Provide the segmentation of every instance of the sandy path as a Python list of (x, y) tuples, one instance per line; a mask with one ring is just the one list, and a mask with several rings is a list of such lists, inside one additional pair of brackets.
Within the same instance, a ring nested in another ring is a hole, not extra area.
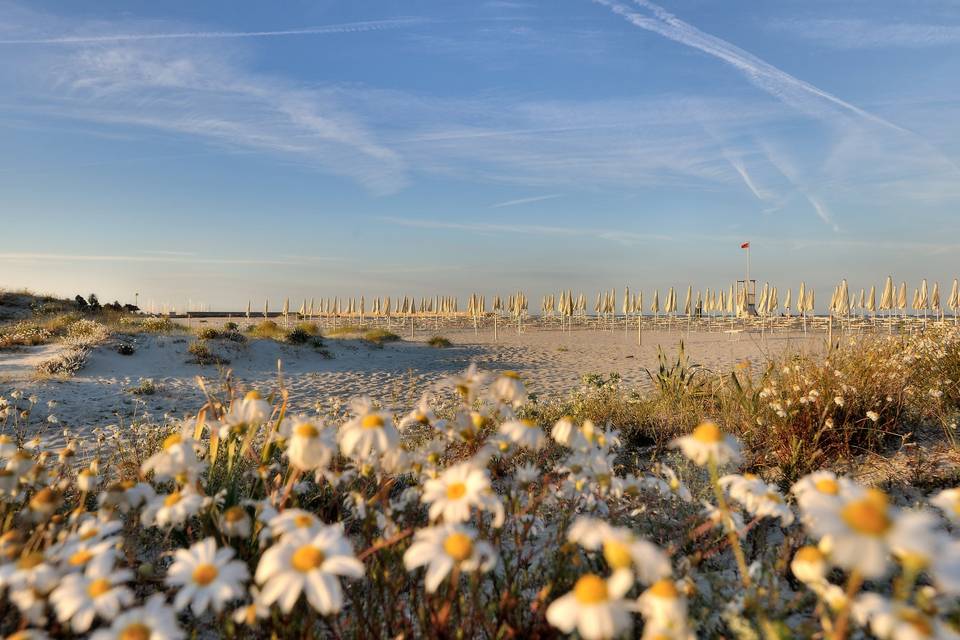
[[(333, 359), (325, 359), (310, 347), (291, 346), (268, 340), (252, 340), (245, 344), (211, 340), (214, 350), (231, 361), (229, 368), (242, 386), (268, 391), (277, 387), (277, 363), (280, 359), (294, 410), (310, 411), (318, 401), (368, 394), (394, 406), (409, 407), (429, 384), (449, 374), (463, 370), (471, 361), (491, 370), (515, 369), (523, 374), (530, 391), (544, 396), (567, 392), (578, 386), (584, 373), (619, 373), (630, 387), (649, 383), (644, 368), (656, 369), (658, 344), (672, 356), (682, 338), (691, 361), (718, 372), (746, 360), (755, 368), (774, 355), (788, 351), (809, 351), (821, 348), (823, 337), (789, 333), (732, 335), (709, 332), (644, 332), (644, 346), (637, 346), (635, 332), (621, 329), (560, 331), (533, 328), (518, 336), (515, 329), (501, 332), (494, 343), (492, 330), (448, 329), (439, 332), (454, 343), (449, 349), (434, 349), (423, 343), (433, 332), (418, 332), (416, 337), (376, 348), (358, 340), (326, 340)], [(136, 336), (136, 353), (125, 357), (106, 345), (93, 350), (86, 367), (70, 380), (31, 380), (32, 366), (56, 352), (54, 345), (13, 352), (0, 352), (0, 396), (16, 389), (39, 396), (41, 402), (56, 401), (53, 412), (64, 425), (79, 433), (148, 413), (157, 419), (166, 413), (179, 416), (195, 412), (202, 400), (195, 376), (217, 381), (221, 373), (217, 367), (187, 364), (190, 336)], [(156, 394), (136, 396), (126, 391), (148, 377), (160, 388)], [(38, 410), (37, 427), (50, 441), (58, 441), (61, 427), (38, 423), (47, 413)]]

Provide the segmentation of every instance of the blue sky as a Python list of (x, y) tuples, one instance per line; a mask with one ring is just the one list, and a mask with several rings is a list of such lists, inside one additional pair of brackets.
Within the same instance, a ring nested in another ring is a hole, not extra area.
[(960, 6), (952, 2), (756, 2), (622, 0), (334, 2), (234, 2), (0, 2), (0, 287), (24, 286), (64, 294), (97, 291), (102, 298), (164, 302), (181, 307), (189, 300), (222, 308), (290, 296), (504, 293), (521, 287), (533, 297), (562, 287), (575, 289), (725, 286), (743, 272), (742, 240), (753, 242), (753, 275), (786, 288), (805, 280), (823, 290), (845, 276), (855, 289), (884, 279), (948, 281), (959, 273), (960, 190)]

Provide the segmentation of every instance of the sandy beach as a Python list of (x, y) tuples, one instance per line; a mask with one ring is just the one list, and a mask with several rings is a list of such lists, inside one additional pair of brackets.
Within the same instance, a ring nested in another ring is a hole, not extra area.
[[(489, 370), (515, 370), (521, 373), (531, 393), (549, 397), (575, 390), (585, 374), (619, 374), (628, 387), (642, 387), (650, 382), (644, 369), (657, 367), (659, 347), (673, 358), (682, 339), (691, 362), (719, 373), (746, 361), (755, 371), (770, 357), (786, 352), (810, 352), (822, 348), (823, 336), (817, 334), (744, 332), (736, 334), (699, 331), (647, 331), (639, 347), (635, 331), (579, 329), (564, 331), (531, 327), (518, 334), (515, 328), (499, 331), (495, 342), (493, 330), (445, 329), (438, 332), (454, 344), (446, 348), (433, 348), (425, 343), (435, 332), (420, 330), (415, 337), (377, 347), (359, 339), (325, 339), (330, 358), (310, 347), (290, 345), (263, 338), (240, 343), (223, 340), (210, 341), (213, 350), (231, 363), (223, 366), (191, 364), (187, 348), (194, 338), (185, 334), (159, 335), (141, 334), (125, 340), (135, 344), (134, 355), (120, 355), (113, 340), (92, 350), (85, 366), (72, 378), (38, 380), (34, 370), (38, 362), (56, 355), (59, 344), (30, 347), (0, 353), (0, 396), (16, 389), (37, 396), (41, 403), (54, 402), (53, 412), (61, 425), (46, 424), (45, 438), (58, 439), (63, 425), (78, 433), (89, 433), (92, 428), (143, 417), (181, 416), (195, 412), (203, 400), (196, 377), (215, 382), (230, 371), (239, 386), (267, 392), (278, 388), (278, 362), (295, 411), (311, 411), (320, 398), (328, 402), (367, 394), (391, 406), (408, 406), (437, 380), (466, 368), (472, 361)], [(147, 379), (154, 381), (156, 393), (138, 396), (128, 391)]]

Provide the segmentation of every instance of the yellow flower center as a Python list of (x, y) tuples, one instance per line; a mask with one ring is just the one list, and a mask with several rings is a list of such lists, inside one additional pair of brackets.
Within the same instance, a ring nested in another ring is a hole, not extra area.
[(299, 437), (304, 438), (314, 438), (318, 436), (319, 432), (313, 424), (307, 423), (300, 423), (294, 429), (294, 434)]
[(848, 503), (841, 511), (841, 516), (845, 523), (856, 532), (867, 535), (878, 536), (884, 534), (891, 526), (891, 522), (886, 510), (886, 506), (879, 504), (875, 499), (868, 497)]
[(164, 441), (162, 447), (165, 451), (172, 447), (182, 442), (182, 435), (178, 433), (175, 433), (168, 436)]
[(574, 595), (577, 601), (582, 604), (596, 604), (608, 600), (609, 596), (606, 582), (599, 576), (592, 574), (588, 574), (579, 578), (574, 587)]
[(300, 514), (295, 516), (293, 520), (296, 527), (301, 528), (306, 528), (311, 526), (314, 524), (314, 520), (311, 516), (304, 514)]
[(89, 550), (83, 549), (73, 554), (68, 560), (69, 564), (73, 566), (83, 566), (93, 558), (93, 554)]
[(664, 599), (676, 599), (679, 595), (676, 586), (673, 581), (666, 579), (661, 579), (654, 583), (648, 590), (654, 596)]
[(110, 591), (112, 585), (108, 579), (104, 578), (100, 578), (91, 582), (88, 587), (87, 590), (88, 595), (92, 598), (96, 598)]
[(124, 490), (132, 488), (136, 485), (136, 481), (127, 479), (129, 480), (124, 480), (119, 483), (119, 486)]
[(443, 545), (445, 552), (453, 559), (458, 562), (464, 561), (472, 555), (473, 547), (473, 542), (466, 534), (457, 532), (452, 534), (445, 539)]
[(511, 370), (507, 370), (500, 373), (504, 377), (514, 379), (519, 379), (520, 375), (515, 371)]
[(142, 623), (137, 622), (129, 625), (123, 629), (119, 635), (119, 640), (149, 640), (151, 633), (151, 629)]
[(244, 397), (244, 401), (255, 401), (263, 399), (261, 395), (257, 390), (253, 390), (246, 393)]
[(462, 482), (456, 482), (448, 485), (446, 492), (447, 498), (451, 500), (456, 500), (462, 498), (466, 493), (466, 485)]
[(610, 567), (614, 569), (621, 569), (630, 567), (632, 564), (632, 557), (627, 546), (615, 540), (609, 540), (603, 544), (603, 555)]
[(425, 425), (429, 424), (429, 419), (424, 413), (420, 412), (416, 412), (413, 417), (416, 422), (420, 424)]
[(538, 426), (537, 425), (533, 420), (529, 419), (523, 419), (519, 421), (527, 428), (535, 428)]
[(823, 555), (818, 548), (811, 546), (804, 546), (797, 551), (794, 557), (795, 561), (806, 563), (818, 563), (824, 560)]
[(302, 573), (306, 573), (318, 568), (322, 565), (325, 559), (324, 553), (315, 546), (308, 544), (297, 549), (292, 556), (291, 561), (292, 566), (298, 571)]
[(707, 422), (703, 422), (696, 427), (692, 434), (693, 438), (699, 442), (706, 444), (714, 444), (723, 441), (723, 434), (719, 427), (713, 422)]
[(175, 491), (170, 494), (164, 499), (164, 503), (165, 507), (171, 507), (177, 504), (181, 499), (181, 495), (179, 491)]
[(48, 487), (40, 490), (34, 495), (31, 501), (33, 505), (42, 507), (56, 504), (58, 496), (55, 491)]
[(831, 495), (837, 495), (839, 492), (839, 485), (833, 478), (824, 478), (816, 481), (814, 484), (816, 490), (824, 494)]
[(92, 527), (80, 533), (79, 536), (80, 540), (83, 541), (89, 540), (95, 537), (99, 534), (99, 529), (95, 527)]
[(765, 498), (775, 503), (779, 504), (783, 502), (782, 497), (778, 494), (774, 492), (768, 492), (765, 494)]
[(361, 421), (361, 426), (366, 429), (381, 428), (384, 426), (384, 419), (378, 414), (372, 413), (364, 416)]
[(28, 570), (32, 569), (40, 564), (44, 561), (44, 557), (42, 553), (38, 552), (33, 552), (24, 556), (18, 561), (17, 566), (20, 569)]
[(232, 506), (224, 512), (224, 520), (229, 523), (237, 523), (243, 521), (246, 517), (246, 512), (241, 506)]
[(216, 579), (219, 574), (217, 567), (211, 564), (207, 563), (205, 564), (201, 564), (196, 567), (192, 575), (192, 578), (194, 582), (202, 586), (207, 586)]

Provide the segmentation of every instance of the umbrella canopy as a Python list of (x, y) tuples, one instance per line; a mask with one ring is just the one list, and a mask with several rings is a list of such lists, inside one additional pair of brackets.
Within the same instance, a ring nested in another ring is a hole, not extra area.
[(653, 294), (653, 299), (650, 310), (655, 314), (659, 313), (660, 309), (659, 298), (659, 293), (656, 289)]
[(927, 280), (923, 278), (921, 285), (919, 293), (919, 299), (918, 301), (920, 309), (925, 309), (929, 308), (928, 289)]
[(789, 316), (790, 309), (791, 311), (792, 299), (791, 290), (788, 288), (785, 296), (783, 305), (785, 310)]
[(685, 302), (684, 311), (684, 315), (688, 316), (692, 315), (691, 303), (692, 291), (692, 286), (688, 285)]
[(877, 312), (876, 297), (876, 293), (875, 286), (871, 285), (866, 308), (871, 314), (875, 314)]
[(778, 300), (777, 289), (774, 285), (771, 290), (767, 303), (767, 311), (768, 315), (773, 315), (777, 312), (778, 306)]
[(888, 275), (884, 287), (881, 297), (880, 305), (879, 309), (882, 311), (888, 311), (894, 309), (894, 286), (892, 276)]
[(760, 298), (756, 305), (756, 309), (760, 314), (765, 314), (767, 305), (767, 299), (769, 295), (769, 284), (765, 283), (763, 288), (761, 294)]
[(896, 303), (897, 309), (901, 310), (905, 310), (907, 307), (907, 296), (906, 283), (902, 281), (898, 291)]
[(941, 309), (941, 303), (940, 296), (939, 283), (935, 282), (931, 293), (930, 302), (930, 308), (934, 311), (939, 312)]
[(815, 293), (813, 288), (810, 288), (807, 292), (806, 300), (804, 304), (804, 308), (806, 312), (814, 312), (815, 308)]
[(802, 314), (807, 310), (805, 304), (805, 291), (806, 289), (805, 282), (802, 281), (799, 287), (797, 298), (796, 308), (797, 312)]
[(245, 315), (249, 319), (251, 315), (251, 302), (249, 299), (248, 302)]
[(957, 310), (960, 305), (960, 299), (958, 299), (958, 280), (954, 278), (952, 285), (951, 292), (948, 301), (948, 307), (956, 313)]

